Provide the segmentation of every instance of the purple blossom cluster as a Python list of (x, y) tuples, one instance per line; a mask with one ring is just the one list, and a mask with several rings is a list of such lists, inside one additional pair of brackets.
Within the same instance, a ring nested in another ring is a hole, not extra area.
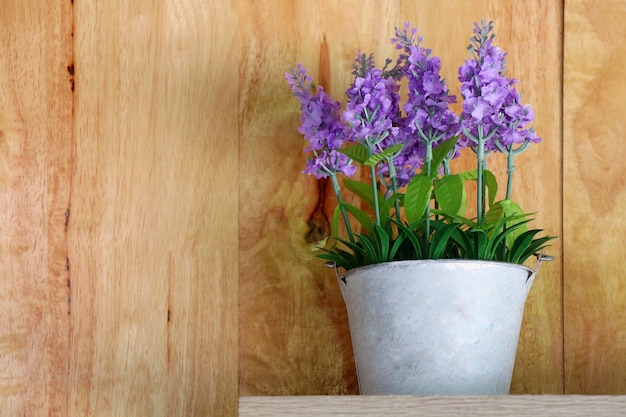
[[(475, 24), (470, 50), (474, 56), (460, 67), (458, 72), (463, 102), (460, 116), (450, 109), (450, 105), (456, 102), (456, 97), (450, 94), (445, 81), (440, 75), (441, 63), (431, 50), (421, 46), (422, 37), (417, 35), (417, 30), (406, 23), (403, 29), (396, 28), (395, 35), (390, 41), (401, 51), (394, 69), (387, 71), (379, 69), (374, 65), (373, 57), (359, 53), (355, 62), (354, 80), (346, 92), (347, 101), (346, 109), (342, 112), (340, 103), (326, 94), (320, 85), (314, 91), (311, 78), (300, 64), (284, 75), (301, 105), (300, 131), (309, 142), (306, 152), (312, 151), (315, 157), (308, 161), (304, 172), (322, 178), (342, 173), (352, 177), (356, 169), (349, 158), (338, 150), (347, 143), (359, 143), (367, 146), (369, 152), (378, 153), (399, 142), (404, 147), (393, 159), (394, 173), (398, 186), (406, 185), (422, 166), (430, 150), (449, 138), (460, 135), (455, 151), (450, 157), (458, 156), (461, 150), (481, 138), (487, 151), (513, 152), (513, 145), (526, 146), (529, 142), (540, 142), (533, 129), (526, 126), (535, 118), (531, 106), (522, 104), (515, 86), (518, 81), (504, 77), (506, 53), (493, 44), (493, 22)], [(408, 93), (406, 102), (401, 107), (400, 82), (407, 78)], [(389, 175), (390, 169), (381, 163), (377, 171), (382, 175)]]
[(347, 139), (344, 133), (344, 126), (340, 121), (341, 109), (341, 104), (327, 95), (322, 86), (317, 86), (313, 94), (312, 77), (308, 76), (302, 65), (298, 64), (297, 68), (292, 69), (284, 75), (295, 97), (300, 101), (301, 111), (299, 131), (309, 143), (305, 151), (313, 153), (315, 157), (308, 160), (303, 173), (313, 175), (318, 179), (331, 176), (341, 172), (347, 176), (355, 175), (356, 169), (349, 157), (339, 151)]
[[(411, 27), (407, 22), (402, 30), (396, 28), (396, 35), (392, 40), (397, 49), (402, 49), (404, 53), (400, 57), (402, 70), (400, 74), (408, 79), (408, 97), (403, 109), (406, 115), (404, 122), (404, 135), (406, 144), (404, 152), (397, 160), (400, 172), (408, 167), (421, 166), (422, 162), (426, 157), (427, 149), (431, 149), (441, 142), (459, 134), (460, 130), (460, 123), (458, 115), (450, 109), (449, 105), (456, 102), (456, 97), (450, 94), (445, 82), (440, 75), (441, 66), (439, 57), (432, 56), (432, 51), (421, 46), (422, 37), (418, 37), (416, 42), (417, 29)], [(465, 141), (457, 142), (455, 156), (466, 145)], [(402, 175), (401, 180), (411, 179)]]
[(367, 58), (359, 53), (355, 62), (355, 79), (346, 92), (347, 100), (346, 109), (342, 114), (342, 120), (347, 123), (346, 135), (353, 141), (371, 146), (373, 151), (379, 151), (382, 140), (392, 141), (398, 135), (399, 129), (394, 123), (399, 113), (399, 107), (400, 97), (398, 93), (400, 86), (391, 78), (384, 77), (383, 71), (375, 67), (372, 56)]
[(540, 138), (536, 137), (534, 129), (525, 127), (535, 118), (531, 105), (521, 105), (520, 96), (515, 87), (517, 80), (505, 77), (504, 72), (506, 68), (506, 53), (493, 44), (493, 22), (482, 21), (480, 26), (475, 22), (470, 48), (474, 57), (466, 61), (459, 69), (459, 80), (462, 84), (460, 89), (463, 99), (461, 119), (463, 135), (473, 142), (477, 142), (479, 137), (485, 140), (485, 150), (507, 152), (511, 150), (513, 146), (531, 142), (540, 142)]

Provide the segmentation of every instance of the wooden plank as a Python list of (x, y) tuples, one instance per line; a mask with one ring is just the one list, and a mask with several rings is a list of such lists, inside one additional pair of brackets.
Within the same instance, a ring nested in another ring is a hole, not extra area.
[[(310, 231), (321, 225), (326, 227), (334, 208), (331, 187), (321, 188), (315, 179), (301, 174), (306, 157), (302, 152), (304, 142), (297, 132), (297, 106), (282, 75), (291, 66), (301, 61), (317, 78), (318, 68), (322, 68), (324, 85), (339, 98), (350, 79), (350, 67), (360, 40), (370, 49), (373, 40), (382, 48), (389, 49), (388, 36), (391, 18), (396, 11), (385, 2), (302, 2), (295, 4), (281, 0), (271, 5), (245, 1), (240, 9), (241, 33), (240, 55), (242, 68), (240, 107), (242, 116), (240, 165), (261, 168), (242, 172), (240, 196), (240, 394), (350, 394), (358, 391), (345, 309), (332, 271), (324, 269), (312, 250), (317, 239), (306, 239)], [(327, 52), (321, 51), (324, 37), (328, 38)], [(259, 83), (258, 74), (263, 74), (263, 82)], [(344, 14), (351, 18), (338, 20)]]
[(63, 415), (67, 412), (68, 296), (66, 263), (67, 253), (65, 214), (69, 203), (72, 146), (72, 102), (71, 79), (68, 69), (71, 65), (71, 10), (69, 2), (60, 0), (40, 1), (5, 0), (0, 10), (0, 150), (0, 340), (0, 414), (38, 416)]
[[(496, 44), (507, 52), (507, 75), (520, 81), (518, 87), (524, 102), (534, 105), (536, 131), (543, 139), (542, 143), (533, 146), (517, 158), (512, 197), (528, 212), (537, 212), (533, 226), (544, 229), (550, 234), (561, 236), (562, 207), (561, 188), (562, 177), (561, 105), (562, 5), (558, 2), (546, 2), (538, 0), (520, 2), (443, 0), (438, 2), (407, 2), (402, 16), (415, 16), (414, 21), (429, 44), (442, 58), (442, 67), (449, 81), (451, 91), (458, 91), (457, 68), (468, 56), (466, 49), (473, 23), (482, 19), (495, 20)], [(558, 394), (563, 392), (562, 373), (563, 362), (562, 345), (562, 256), (561, 241), (556, 241), (548, 250), (558, 261), (543, 264), (527, 300), (511, 388), (511, 394)], [(500, 197), (504, 197), (504, 159), (491, 157), (488, 167), (500, 178)], [(441, 22), (455, 22), (442, 30)]]
[(319, 417), (340, 415), (344, 417), (413, 415), (442, 416), (503, 416), (508, 415), (533, 417), (538, 416), (622, 416), (626, 403), (626, 396), (546, 396), (526, 395), (524, 396), (452, 396), (443, 397), (395, 396), (341, 396), (259, 397), (240, 397), (239, 417), (285, 417), (306, 415)]
[[(240, 166), (249, 168), (240, 172), (240, 391), (241, 395), (352, 394), (357, 388), (345, 311), (332, 271), (325, 270), (312, 253), (307, 222), (324, 226), (323, 217), (331, 218), (334, 204), (329, 187), (322, 191), (315, 180), (301, 174), (307, 156), (301, 153), (305, 143), (297, 132), (298, 108), (282, 76), (288, 67), (299, 62), (339, 100), (351, 79), (351, 65), (358, 48), (382, 58), (394, 53), (389, 41), (395, 27), (409, 21), (418, 26), (428, 46), (442, 58), (443, 72), (455, 92), (457, 68), (466, 58), (473, 22), (484, 18), (496, 20), (497, 43), (509, 53), (509, 75), (522, 80), (521, 88), (526, 102), (534, 103), (537, 129), (545, 141), (520, 157), (513, 196), (529, 211), (540, 211), (536, 224), (554, 234), (561, 235), (560, 108), (561, 5), (557, 2), (530, 1), (520, 2), (446, 0), (437, 2), (421, 1), (326, 1), (295, 3), (283, 1), (268, 3), (242, 2), (239, 10), (241, 23)], [(561, 269), (559, 261), (544, 266), (528, 301), (512, 389), (516, 393), (562, 393)], [(494, 171), (503, 172), (502, 161), (493, 163)], [(559, 243), (549, 251), (560, 259)]]
[(170, 217), (167, 236), (175, 237), (176, 246), (164, 241), (162, 249), (170, 254), (168, 273), (170, 329), (168, 343), (168, 410), (165, 416), (235, 416), (237, 411), (238, 385), (238, 209), (237, 179), (239, 174), (238, 157), (238, 81), (233, 69), (233, 51), (237, 50), (238, 39), (236, 6), (234, 1), (213, 2), (180, 0), (164, 2), (167, 68), (160, 114), (165, 120), (166, 130), (161, 143), (163, 161), (154, 168), (168, 167), (168, 193), (161, 198), (167, 203), (163, 216)]
[(148, 416), (236, 415), (237, 402), (237, 100), (237, 77), (232, 71), (232, 51), (237, 49), (236, 14), (233, 4), (197, 1), (157, 2), (75, 2), (76, 158), (70, 226), (70, 252), (72, 288), (70, 377), (71, 381), (70, 411), (72, 415), (144, 415)]
[(626, 18), (626, 2), (606, 0), (600, 1), (570, 0), (565, 2), (564, 105), (564, 207), (565, 299), (565, 381), (566, 393), (579, 394), (626, 394), (626, 293), (623, 272), (626, 194), (623, 180), (626, 149), (620, 143), (626, 127), (623, 111), (626, 105), (626, 86), (623, 75), (626, 64), (626, 30), (623, 23)]

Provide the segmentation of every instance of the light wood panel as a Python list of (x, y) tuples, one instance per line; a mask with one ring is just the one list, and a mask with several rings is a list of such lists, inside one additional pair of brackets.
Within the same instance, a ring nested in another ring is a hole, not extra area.
[[(534, 104), (537, 130), (545, 141), (522, 156), (514, 193), (527, 210), (539, 210), (537, 225), (563, 237), (549, 250), (559, 261), (544, 266), (528, 300), (512, 388), (513, 393), (624, 393), (624, 293), (620, 272), (624, 200), (621, 184), (624, 151), (615, 140), (624, 131), (622, 81), (625, 2), (616, 0), (565, 0), (565, 28), (561, 27), (561, 2), (523, 1), (341, 1), (120, 2), (6, 1), (0, 11), (0, 236), (0, 409), (10, 415), (234, 415), (238, 386), (243, 394), (356, 394), (356, 383), (345, 312), (332, 272), (323, 268), (311, 250), (308, 220), (329, 217), (333, 204), (330, 190), (300, 173), (305, 161), (302, 138), (297, 134), (297, 106), (281, 76), (289, 65), (301, 62), (339, 98), (350, 80), (350, 64), (358, 47), (381, 57), (392, 52), (388, 41), (393, 26), (411, 20), (443, 61), (445, 75), (455, 90), (456, 69), (465, 57), (473, 20), (495, 18), (498, 44), (509, 51), (509, 74), (520, 79), (524, 100)], [(560, 73), (564, 64), (564, 126), (561, 122)], [(563, 64), (559, 45), (563, 35), (566, 44)]]
[(622, 144), (625, 130), (626, 86), (624, 82), (624, 69), (626, 65), (626, 1), (601, 1), (567, 0), (565, 4), (564, 149), (565, 168), (564, 175), (564, 261), (565, 385), (567, 393), (594, 394), (626, 394), (626, 290), (623, 265), (625, 252), (624, 245), (626, 233), (626, 195), (624, 181), (626, 150)]
[[(443, 72), (455, 91), (457, 68), (468, 57), (466, 49), (474, 22), (484, 18), (496, 20), (497, 43), (509, 52), (509, 76), (521, 79), (524, 99), (535, 106), (537, 130), (545, 141), (521, 156), (513, 195), (528, 211), (540, 211), (536, 223), (553, 234), (560, 234), (561, 186), (560, 157), (561, 5), (556, 2), (446, 1), (395, 1), (241, 2), (239, 19), (241, 32), (240, 165), (251, 169), (240, 174), (240, 395), (347, 394), (357, 390), (345, 311), (332, 272), (324, 270), (307, 240), (309, 220), (331, 215), (334, 205), (328, 187), (321, 194), (316, 180), (301, 174), (306, 157), (301, 151), (305, 145), (297, 132), (298, 108), (282, 76), (289, 66), (300, 62), (339, 99), (350, 81), (351, 65), (357, 50), (375, 53), (380, 62), (394, 51), (389, 42), (393, 29), (408, 20), (419, 27), (427, 45), (442, 57)], [(512, 389), (516, 393), (562, 393), (561, 263), (546, 264), (529, 297)], [(560, 244), (550, 249), (552, 254), (560, 258)], [(493, 163), (493, 168), (502, 172), (502, 161)]]
[[(562, 6), (559, 2), (529, 1), (466, 1), (447, 0), (441, 1), (408, 2), (402, 16), (416, 16), (415, 20), (427, 42), (432, 41), (434, 52), (442, 55), (442, 64), (452, 91), (458, 92), (457, 69), (464, 60), (469, 58), (466, 48), (474, 23), (483, 19), (495, 21), (496, 44), (507, 52), (507, 76), (518, 79), (523, 102), (532, 104), (535, 115), (535, 128), (544, 141), (532, 147), (517, 158), (512, 197), (528, 212), (537, 212), (533, 226), (545, 229), (549, 234), (561, 236), (561, 187), (562, 143), (561, 132)], [(511, 388), (511, 394), (557, 394), (563, 392), (562, 373), (562, 296), (561, 241), (555, 241), (548, 251), (557, 258), (557, 262), (544, 263), (527, 300)], [(504, 197), (505, 160), (493, 156), (488, 163), (500, 180), (500, 197)], [(455, 22), (442, 26), (440, 22)]]
[(237, 403), (237, 140), (237, 79), (232, 72), (232, 55), (237, 43), (235, 4), (194, 1), (146, 2), (111, 1), (107, 2), (75, 2), (75, 127), (76, 147), (69, 228), (71, 272), (70, 372), (69, 407), (72, 415), (125, 416), (153, 416), (236, 415)]
[(446, 416), (524, 416), (528, 417), (541, 416), (621, 416), (626, 405), (626, 397), (618, 396), (511, 395), (513, 396), (331, 396), (265, 397), (240, 397), (240, 417), (287, 417), (296, 416), (325, 417), (338, 416), (349, 417), (374, 416), (378, 417), (403, 415)]
[(71, 61), (71, 11), (69, 1), (3, 1), (0, 12), (0, 152), (0, 414), (8, 416), (26, 415), (33, 416), (66, 415), (68, 345), (68, 295), (66, 262), (67, 254), (65, 215), (69, 202), (72, 144), (72, 105), (71, 76), (68, 71)]

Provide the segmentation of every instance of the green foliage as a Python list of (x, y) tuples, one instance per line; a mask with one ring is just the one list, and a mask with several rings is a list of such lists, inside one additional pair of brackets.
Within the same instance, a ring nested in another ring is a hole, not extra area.
[(366, 145), (362, 144), (357, 144), (344, 147), (339, 151), (357, 162), (366, 166), (374, 166), (388, 157), (392, 157), (403, 149), (403, 144), (396, 144), (387, 148), (380, 153), (368, 156), (369, 151)]
[(432, 180), (430, 177), (423, 175), (416, 175), (411, 180), (407, 187), (406, 192), (403, 199), (404, 203), (406, 217), (410, 223), (415, 222), (423, 217), (427, 207), (430, 203), (432, 194)]
[(459, 175), (448, 175), (435, 182), (434, 187), (434, 191), (436, 200), (439, 204), (439, 207), (445, 212), (457, 215), (461, 215), (466, 212), (467, 204), (467, 200), (463, 178)]
[[(431, 177), (435, 178), (438, 174), (437, 173), (438, 168), (448, 156), (455, 148), (455, 146), (459, 138), (458, 136), (446, 140), (441, 143), (433, 149), (431, 164)], [(422, 171), (422, 175), (428, 175), (425, 171), (426, 165), (425, 165)]]
[[(382, 214), (381, 219), (383, 227), (387, 222), (387, 217), (388, 217), (392, 207), (393, 201), (385, 199), (382, 193), (378, 192), (377, 205), (375, 205), (373, 196), (372, 195), (372, 190), (371, 185), (362, 182), (346, 179), (344, 182), (344, 186), (360, 198), (367, 206), (370, 210), (378, 210), (378, 212)], [(357, 220), (363, 225), (364, 225), (358, 218)], [(374, 230), (368, 229), (370, 233)]]
[[(342, 184), (365, 203), (366, 208), (362, 209), (344, 202), (338, 204), (332, 222), (334, 245), (317, 256), (330, 261), (347, 270), (366, 265), (400, 260), (423, 259), (471, 259), (522, 264), (530, 257), (542, 251), (554, 237), (550, 236), (540, 236), (541, 229), (527, 229), (531, 220), (518, 204), (509, 199), (495, 201), (498, 185), (495, 175), (487, 170), (483, 170), (483, 183), (487, 191), (486, 202), (488, 209), (479, 224), (475, 219), (466, 217), (467, 205), (467, 183), (477, 181), (478, 171), (474, 170), (452, 175), (440, 175), (439, 168), (454, 148), (457, 138), (452, 138), (433, 149), (430, 176), (426, 169), (413, 177), (403, 192), (397, 191), (385, 197), (379, 186), (373, 188), (371, 183), (345, 179)], [(364, 166), (373, 167), (388, 162), (402, 147), (390, 147), (385, 152), (368, 157), (367, 148), (362, 145), (354, 145), (341, 151)], [(349, 216), (362, 229), (350, 240), (341, 239), (338, 234), (340, 215), (342, 211), (347, 212)], [(371, 211), (378, 212), (381, 222), (372, 221)], [(376, 200), (372, 194), (374, 189), (378, 190)], [(401, 213), (396, 212), (401, 206)]]

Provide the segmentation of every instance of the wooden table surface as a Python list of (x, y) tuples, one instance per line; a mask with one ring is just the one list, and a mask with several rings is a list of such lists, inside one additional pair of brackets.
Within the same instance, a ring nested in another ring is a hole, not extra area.
[(537, 395), (509, 396), (328, 396), (302, 396), (240, 397), (239, 402), (239, 417), (246, 417), (335, 416), (413, 416), (417, 415), (438, 416), (564, 416), (626, 416), (626, 396)]

